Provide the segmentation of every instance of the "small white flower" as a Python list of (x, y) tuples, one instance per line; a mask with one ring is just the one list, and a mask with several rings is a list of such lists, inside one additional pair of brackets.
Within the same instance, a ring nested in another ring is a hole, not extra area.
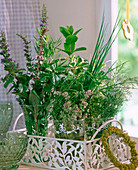
[(42, 63), (44, 62), (40, 61), (40, 65), (44, 64)]
[(29, 82), (29, 89), (32, 90), (33, 88), (33, 84), (35, 83), (33, 79), (32, 78)]

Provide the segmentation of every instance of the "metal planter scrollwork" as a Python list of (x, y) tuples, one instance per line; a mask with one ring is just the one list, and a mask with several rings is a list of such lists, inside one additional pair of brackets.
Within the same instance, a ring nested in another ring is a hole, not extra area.
[[(52, 169), (71, 170), (96, 170), (96, 169), (100, 170), (108, 168), (113, 167), (113, 165), (106, 156), (104, 152), (104, 148), (101, 141), (100, 142), (100, 138), (96, 139), (95, 137), (100, 130), (101, 130), (101, 126), (97, 131), (94, 136), (91, 140), (87, 141), (85, 139), (82, 141), (78, 140), (64, 139), (53, 138), (47, 137), (33, 136), (29, 135), (29, 143), (28, 148), (26, 154), (22, 160), (22, 163), (40, 167)], [(112, 150), (114, 154), (121, 162), (125, 162), (128, 161), (129, 157), (128, 148), (126, 144), (125, 143), (124, 144), (122, 139), (115, 135), (111, 135), (109, 139), (109, 143)], [(111, 123), (115, 121), (119, 123), (122, 126), (120, 122), (115, 120), (111, 120), (102, 125), (102, 127), (103, 127), (109, 123)]]

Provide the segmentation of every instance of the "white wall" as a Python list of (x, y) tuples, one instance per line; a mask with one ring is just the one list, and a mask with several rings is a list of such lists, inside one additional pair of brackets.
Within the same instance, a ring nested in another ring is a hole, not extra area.
[(87, 47), (87, 52), (82, 52), (78, 54), (85, 56), (84, 57), (88, 58), (92, 52), (95, 40), (95, 0), (69, 0), (71, 1), (65, 0), (43, 0), (42, 3), (45, 3), (47, 8), (49, 21), (49, 28), (51, 31), (52, 35), (56, 35), (54, 36), (57, 37), (61, 36), (60, 32), (59, 31), (59, 26), (62, 26), (73, 25), (76, 30), (80, 28), (83, 28), (83, 30), (78, 34), (79, 38), (77, 45), (79, 46), (83, 46)]
[[(78, 34), (79, 36), (78, 46), (83, 46), (87, 47), (87, 52), (81, 52), (82, 56), (87, 57), (85, 58), (90, 58), (90, 54), (93, 53), (94, 48), (97, 37), (99, 23), (102, 13), (101, 9), (102, 3), (101, 5), (101, 0), (41, 0), (41, 6), (44, 2), (45, 3), (47, 8), (49, 21), (49, 28), (51, 33), (56, 37), (62, 36), (61, 35), (59, 31), (59, 26), (73, 25), (75, 29), (83, 28), (83, 30)], [(108, 14), (109, 10), (105, 12)], [(111, 0), (107, 0), (105, 1), (109, 1)], [(110, 14), (107, 15), (110, 16)]]
[(90, 54), (93, 53), (93, 52), (97, 38), (97, 33), (98, 35), (102, 14), (103, 14), (103, 10), (105, 7), (105, 12), (106, 20), (109, 24), (109, 33), (110, 31), (110, 19), (111, 14), (110, 9), (110, 0), (60, 0), (41, 0), (41, 5), (46, 3), (47, 11), (48, 11), (49, 25), (50, 32), (56, 37), (62, 36), (61, 35), (59, 31), (59, 26), (73, 25), (75, 29), (83, 28), (83, 30), (78, 34), (79, 36), (78, 46), (83, 46), (87, 47), (87, 52), (81, 52), (81, 55), (87, 58), (90, 58)]

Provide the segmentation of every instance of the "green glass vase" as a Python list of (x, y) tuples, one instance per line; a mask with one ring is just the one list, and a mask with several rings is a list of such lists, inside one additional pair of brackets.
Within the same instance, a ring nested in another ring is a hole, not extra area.
[(46, 136), (48, 132), (48, 124), (49, 116), (49, 112), (48, 108), (44, 105), (21, 105), (22, 110), (23, 110), (25, 121), (27, 132), (28, 136), (29, 135)]
[(28, 138), (27, 135), (17, 133), (9, 132), (7, 134), (6, 132), (6, 137), (1, 138), (0, 141), (0, 169), (5, 170), (13, 170), (18, 168), (19, 166), (18, 164), (23, 157), (27, 149), (28, 142)]

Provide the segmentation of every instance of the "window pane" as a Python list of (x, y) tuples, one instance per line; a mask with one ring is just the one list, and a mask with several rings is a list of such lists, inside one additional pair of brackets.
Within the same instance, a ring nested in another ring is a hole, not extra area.
[[(138, 4), (136, 0), (131, 0), (130, 3), (130, 22), (134, 29), (134, 32), (133, 41), (126, 40), (124, 37), (123, 32), (123, 31), (120, 32), (119, 37), (118, 47), (119, 53), (118, 57), (120, 63), (127, 61), (126, 65), (126, 69), (128, 73), (129, 76), (138, 76), (138, 30)], [(119, 114), (118, 116), (119, 118), (123, 123), (125, 128), (129, 134), (129, 135), (133, 136), (138, 137), (138, 94), (138, 89), (134, 89), (133, 91), (132, 89), (132, 96), (128, 102), (124, 103), (124, 106), (122, 110)], [(121, 17), (125, 19), (126, 17), (126, 0), (119, 0), (119, 8), (121, 13)]]

